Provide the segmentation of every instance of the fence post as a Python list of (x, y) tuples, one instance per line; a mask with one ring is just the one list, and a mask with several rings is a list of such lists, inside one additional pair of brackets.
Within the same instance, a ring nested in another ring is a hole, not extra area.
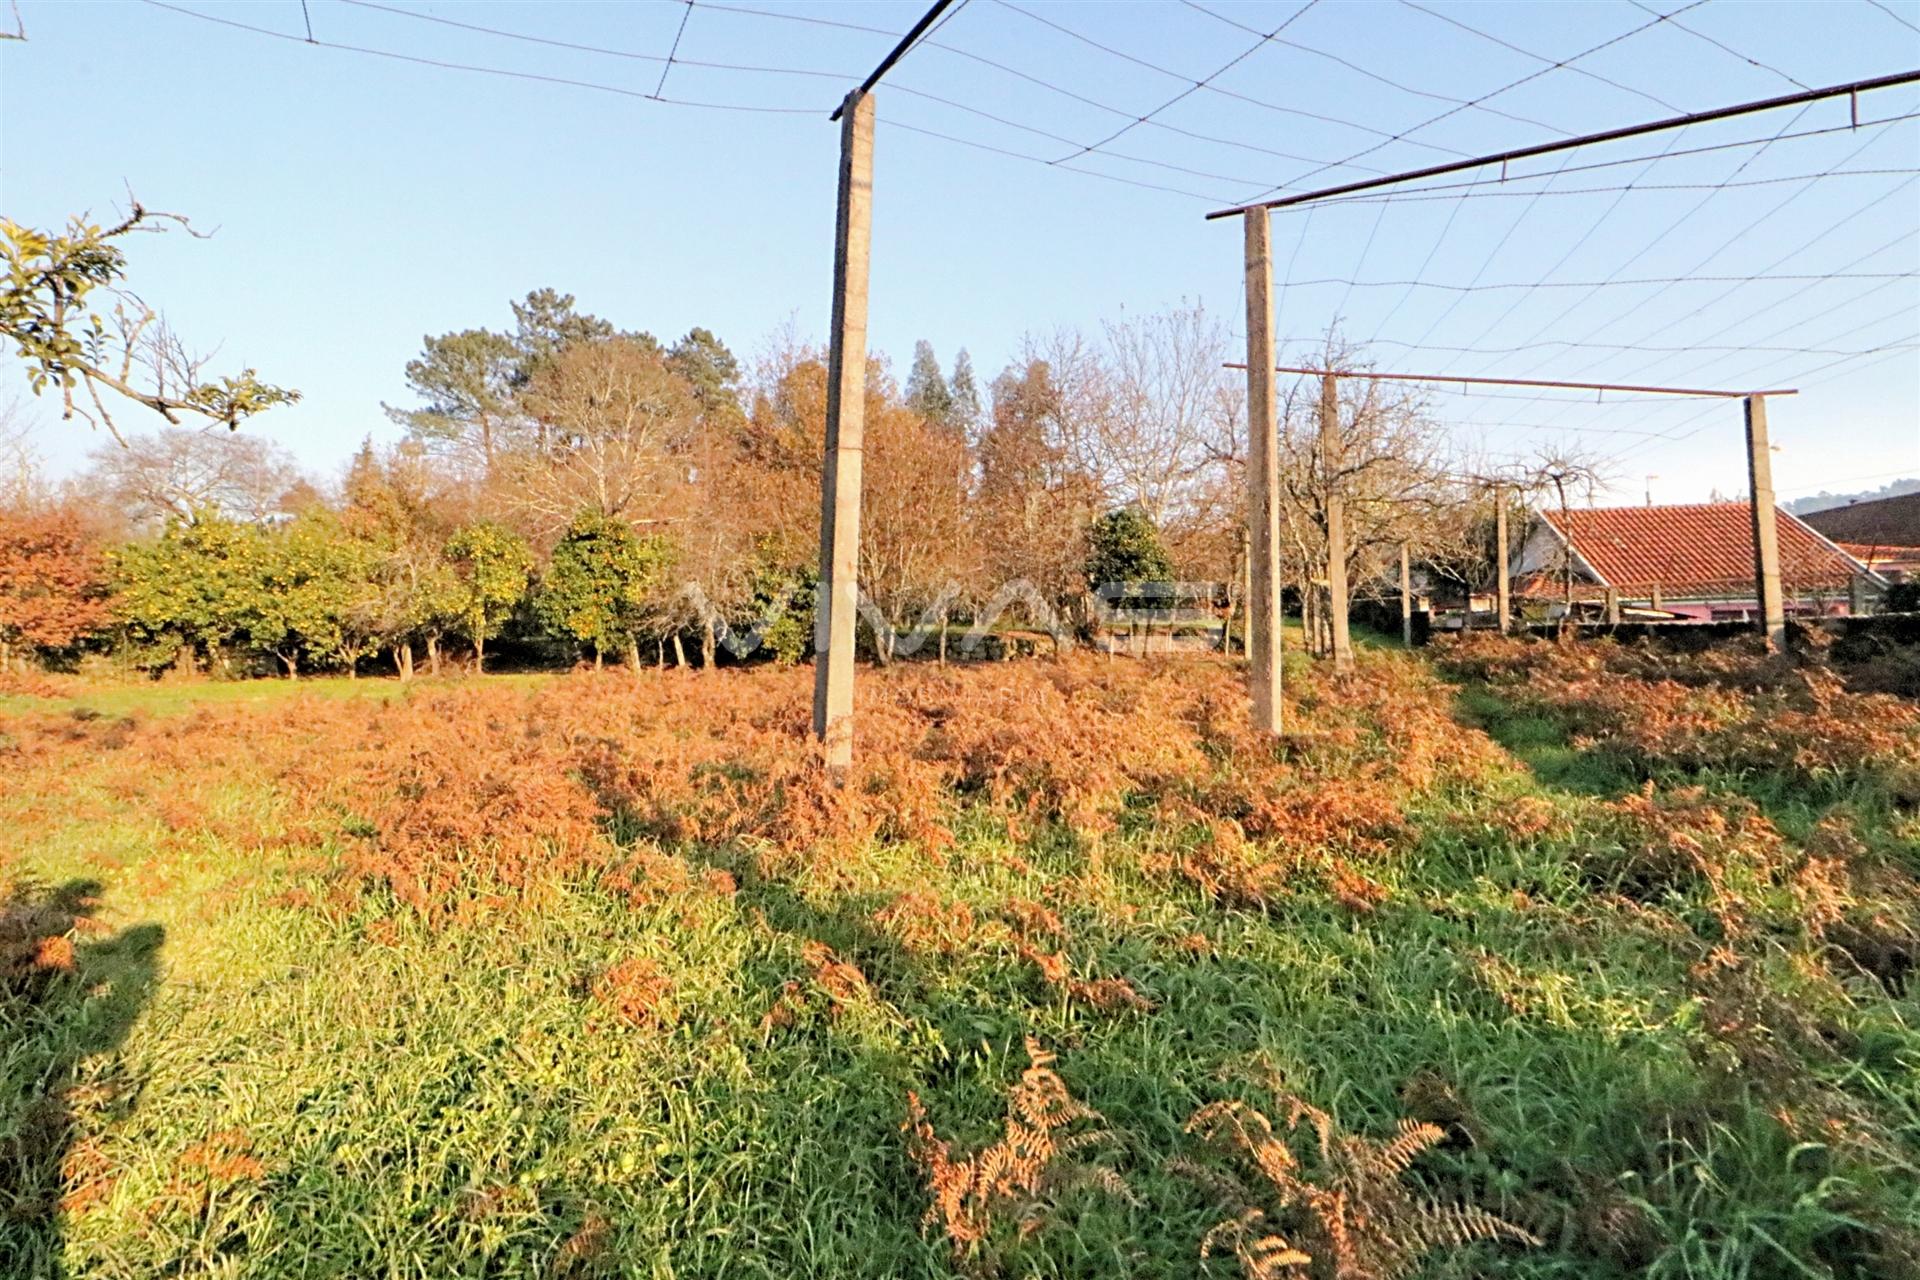
[(1511, 623), (1508, 529), (1508, 513), (1504, 487), (1496, 484), (1493, 489), (1496, 506), (1495, 520), (1496, 530), (1496, 608), (1498, 629), (1503, 634), (1509, 634)]
[(1605, 599), (1606, 621), (1610, 626), (1618, 626), (1621, 621), (1621, 605), (1619, 589), (1610, 585), (1606, 590)]
[(1413, 645), (1412, 603), (1410, 572), (1410, 559), (1408, 543), (1402, 541), (1399, 550), (1399, 582), (1403, 645), (1410, 649)]
[(1320, 447), (1326, 492), (1327, 545), (1330, 640), (1335, 672), (1340, 673), (1352, 671), (1353, 661), (1349, 625), (1349, 595), (1346, 556), (1347, 547), (1344, 517), (1344, 499), (1340, 491), (1338, 468), (1341, 453), (1337, 380), (1331, 372), (1322, 377), (1320, 413)]
[(874, 98), (856, 91), (843, 106), (827, 402), (826, 451), (823, 465), (819, 600), (815, 629), (816, 660), (813, 731), (824, 744), (828, 769), (843, 772), (851, 762), (855, 633), (858, 605), (858, 547), (861, 506), (874, 119)]
[(1868, 611), (1866, 596), (1866, 581), (1864, 575), (1857, 573), (1849, 575), (1848, 585), (1849, 599), (1849, 616), (1864, 616)]
[(1780, 570), (1777, 525), (1765, 401), (1763, 396), (1750, 396), (1745, 399), (1746, 434), (1750, 480), (1750, 502), (1755, 560), (1755, 581), (1762, 631), (1770, 650), (1783, 653), (1787, 642)]
[(1282, 728), (1281, 700), (1278, 469), (1276, 430), (1277, 411), (1271, 292), (1270, 214), (1264, 207), (1243, 212), (1249, 436), (1247, 491), (1247, 511), (1250, 590), (1248, 594), (1248, 675), (1254, 731), (1277, 734)]

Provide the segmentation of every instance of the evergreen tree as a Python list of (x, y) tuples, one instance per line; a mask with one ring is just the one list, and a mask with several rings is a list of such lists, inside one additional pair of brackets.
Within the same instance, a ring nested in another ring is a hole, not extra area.
[(533, 557), (524, 539), (494, 522), (480, 521), (457, 528), (447, 542), (443, 553), (454, 582), (445, 602), (452, 631), (466, 639), (475, 651), (475, 672), (484, 670), (485, 641), (498, 633), (526, 592)]
[(1159, 532), (1149, 517), (1135, 506), (1113, 510), (1092, 523), (1088, 531), (1088, 556), (1086, 571), (1089, 587), (1096, 590), (1107, 584), (1123, 584), (1129, 589), (1144, 583), (1167, 582), (1174, 576), (1171, 563), (1162, 545)]
[(922, 338), (916, 344), (914, 357), (906, 387), (907, 405), (928, 421), (937, 425), (948, 425), (953, 406), (952, 397), (930, 342)]
[(674, 345), (667, 354), (667, 365), (692, 386), (707, 418), (739, 420), (743, 415), (739, 397), (740, 368), (737, 359), (718, 337), (705, 328), (695, 327)]
[(534, 612), (550, 633), (593, 649), (597, 666), (608, 651), (626, 651), (631, 661), (652, 596), (664, 583), (671, 553), (663, 538), (640, 538), (626, 522), (596, 513), (585, 513), (575, 519), (554, 550), (549, 568), (534, 599)]
[(983, 404), (972, 366), (969, 352), (963, 346), (957, 354), (948, 387), (949, 401), (949, 425), (972, 438), (979, 432), (983, 424)]

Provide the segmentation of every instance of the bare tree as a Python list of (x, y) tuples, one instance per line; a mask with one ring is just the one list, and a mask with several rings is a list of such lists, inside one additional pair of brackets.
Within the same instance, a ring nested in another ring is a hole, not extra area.
[(41, 457), (33, 444), (24, 404), (16, 396), (0, 403), (0, 508), (21, 509), (33, 504), (45, 494)]
[(285, 498), (301, 480), (297, 466), (283, 448), (266, 439), (214, 429), (167, 428), (155, 434), (129, 437), (123, 446), (96, 450), (90, 483), (136, 527), (154, 527), (172, 518), (190, 522), (206, 512), (258, 523), (286, 509)]
[(545, 441), (500, 465), (505, 494), (540, 536), (553, 537), (578, 513), (589, 510), (637, 524), (661, 524), (670, 518), (666, 509), (690, 478), (687, 450), (701, 416), (692, 387), (670, 369), (660, 351), (624, 337), (570, 344), (544, 365), (520, 398), (524, 409), (543, 424)]
[(1237, 402), (1223, 368), (1227, 348), (1225, 328), (1199, 305), (1105, 323), (1097, 343), (1070, 329), (1042, 338), (1028, 337), (1022, 348), (1022, 364), (1045, 363), (1052, 387), (1050, 424), (1055, 444), (1097, 483), (1108, 506), (1136, 506), (1159, 527), (1192, 519), (1214, 492), (1222, 458), (1232, 451)]

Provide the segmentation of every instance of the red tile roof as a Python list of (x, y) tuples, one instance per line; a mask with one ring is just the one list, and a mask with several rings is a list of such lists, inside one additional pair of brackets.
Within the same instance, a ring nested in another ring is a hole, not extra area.
[[(1606, 584), (1621, 588), (1645, 588), (1657, 584), (1667, 597), (1751, 595), (1754, 589), (1754, 559), (1750, 506), (1746, 501), (1708, 504), (1606, 508), (1540, 513), (1552, 527), (1568, 536), (1576, 552)], [(1777, 512), (1783, 587), (1789, 595), (1810, 590), (1843, 590), (1859, 568), (1845, 554), (1786, 511)]]

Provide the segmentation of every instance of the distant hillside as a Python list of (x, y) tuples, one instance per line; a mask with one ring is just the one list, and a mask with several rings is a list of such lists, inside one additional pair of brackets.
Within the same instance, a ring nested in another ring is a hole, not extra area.
[(1797, 499), (1782, 504), (1784, 509), (1796, 515), (1802, 515), (1846, 505), (1852, 502), (1894, 497), (1920, 492), (1920, 476), (1896, 480), (1875, 490), (1843, 494), (1822, 493)]

